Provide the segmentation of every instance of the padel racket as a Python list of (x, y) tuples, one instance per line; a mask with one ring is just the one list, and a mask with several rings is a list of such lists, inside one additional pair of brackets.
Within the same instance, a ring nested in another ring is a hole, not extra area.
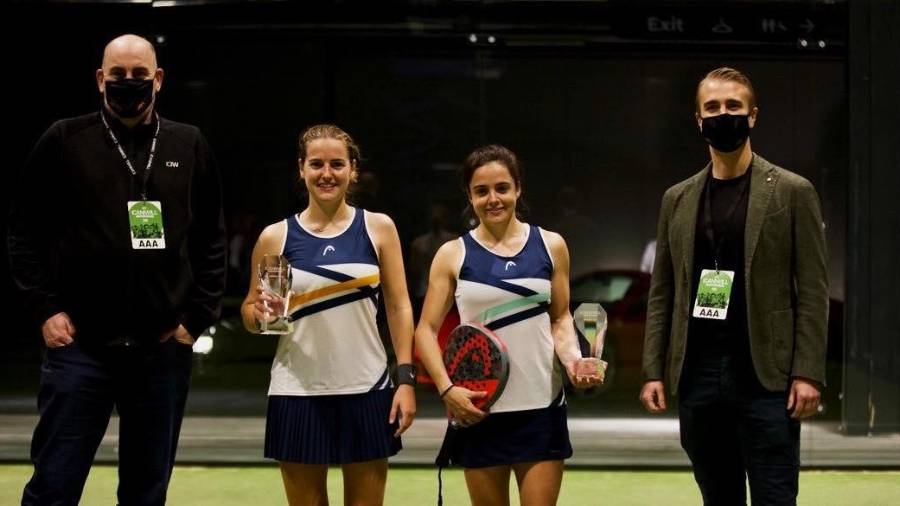
[[(506, 385), (509, 374), (509, 360), (506, 344), (490, 330), (479, 324), (468, 323), (459, 325), (450, 332), (443, 350), (443, 360), (448, 374), (453, 384), (473, 391), (486, 391), (487, 397), (471, 401), (478, 409), (487, 410), (499, 399)], [(452, 456), (458, 451), (457, 438), (463, 428), (451, 419), (435, 462), (438, 467), (438, 506), (443, 505), (441, 471), (450, 464)]]
[(493, 332), (481, 325), (467, 322), (456, 327), (450, 334), (443, 352), (443, 359), (448, 374), (453, 384), (474, 391), (486, 391), (486, 398), (474, 400), (473, 404), (478, 408), (484, 410), (490, 408), (502, 394), (509, 376), (509, 360), (506, 345)]

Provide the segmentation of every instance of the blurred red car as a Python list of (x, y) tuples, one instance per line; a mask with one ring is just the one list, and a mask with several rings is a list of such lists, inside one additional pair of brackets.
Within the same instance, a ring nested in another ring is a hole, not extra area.
[[(590, 302), (600, 303), (607, 312), (608, 326), (602, 359), (608, 362), (606, 381), (597, 391), (605, 391), (617, 385), (640, 385), (641, 379), (642, 346), (646, 315), (647, 300), (650, 286), (650, 274), (633, 270), (600, 270), (581, 275), (572, 280), (570, 284), (570, 310), (574, 313), (580, 304)], [(581, 343), (584, 352), (586, 343)]]

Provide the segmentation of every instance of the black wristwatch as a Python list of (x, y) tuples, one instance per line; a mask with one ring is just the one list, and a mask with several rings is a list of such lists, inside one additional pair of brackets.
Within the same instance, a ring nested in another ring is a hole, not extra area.
[(417, 383), (417, 370), (415, 364), (406, 363), (406, 364), (397, 364), (397, 381), (398, 385), (409, 385), (415, 387)]

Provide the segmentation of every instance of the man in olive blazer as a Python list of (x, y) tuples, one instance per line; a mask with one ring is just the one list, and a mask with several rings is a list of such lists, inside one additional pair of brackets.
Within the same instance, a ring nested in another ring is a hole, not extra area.
[[(710, 72), (697, 87), (697, 123), (710, 146), (711, 162), (700, 172), (668, 189), (662, 198), (657, 237), (657, 249), (650, 290), (643, 355), (644, 386), (640, 398), (649, 412), (660, 413), (666, 409), (666, 383), (671, 394), (678, 395), (682, 445), (693, 462), (695, 476), (706, 504), (746, 504), (744, 476), (749, 476), (753, 504), (795, 504), (799, 463), (799, 419), (815, 413), (824, 379), (828, 301), (824, 233), (819, 201), (815, 190), (808, 180), (772, 164), (751, 151), (749, 135), (758, 113), (750, 80), (734, 69), (722, 68)], [(725, 266), (735, 273), (733, 300), (744, 304), (727, 310), (736, 321), (708, 322), (694, 318), (699, 268), (713, 270), (711, 258), (731, 241), (737, 265)], [(720, 197), (733, 200), (717, 207), (728, 211), (716, 215), (706, 192), (715, 192), (718, 183)], [(725, 230), (742, 231), (739, 237), (728, 237)], [(694, 245), (707, 249), (702, 261)], [(732, 215), (745, 218), (726, 222)]]
[[(753, 164), (745, 237), (748, 321), (753, 364), (760, 381), (768, 390), (786, 391), (791, 378), (807, 378), (824, 385), (826, 336), (828, 301), (825, 262), (825, 248), (818, 198), (815, 190), (808, 180), (772, 164), (756, 154)], [(653, 270), (643, 355), (643, 371), (646, 379), (665, 379), (671, 393), (677, 393), (685, 352), (691, 298), (695, 222), (700, 206), (700, 198), (709, 170), (709, 165), (692, 177), (673, 186), (663, 196), (659, 224), (656, 262)]]

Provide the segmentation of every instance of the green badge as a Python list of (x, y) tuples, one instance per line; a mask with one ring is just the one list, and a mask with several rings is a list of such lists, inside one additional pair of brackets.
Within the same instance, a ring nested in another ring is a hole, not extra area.
[(725, 320), (729, 304), (734, 276), (734, 271), (720, 271), (703, 269), (699, 279), (697, 295), (693, 310), (693, 317)]
[(133, 249), (165, 249), (165, 244), (161, 205), (160, 201), (129, 201), (127, 205), (132, 245)]

